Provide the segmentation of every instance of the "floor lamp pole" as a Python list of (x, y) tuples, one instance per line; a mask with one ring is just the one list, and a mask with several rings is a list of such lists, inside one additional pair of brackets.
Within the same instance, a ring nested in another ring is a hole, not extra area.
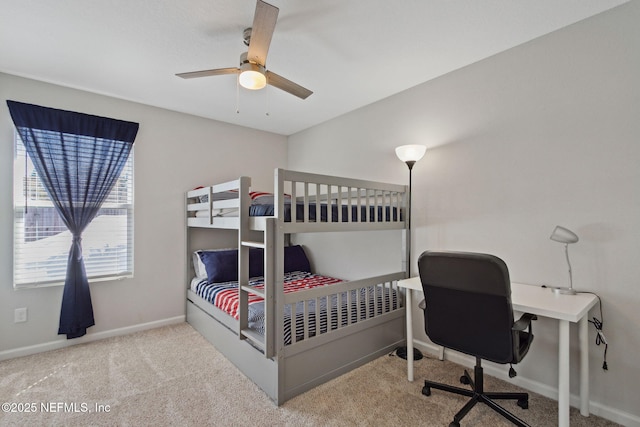
[(409, 189), (407, 207), (407, 235), (406, 249), (407, 269), (406, 267), (408, 277), (410, 276), (411, 262), (411, 221), (412, 191), (412, 168), (416, 162), (411, 160), (404, 162), (407, 164), (409, 171)]

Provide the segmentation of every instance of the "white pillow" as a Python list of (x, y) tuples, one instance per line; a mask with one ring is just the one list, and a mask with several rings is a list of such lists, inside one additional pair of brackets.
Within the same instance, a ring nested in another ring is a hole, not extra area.
[(200, 258), (199, 253), (201, 251), (197, 251), (192, 254), (193, 265), (196, 277), (200, 279), (206, 279), (207, 277), (207, 273), (204, 264)]
[[(229, 190), (223, 192), (213, 193), (213, 201), (218, 201), (225, 200), (234, 199), (238, 198), (238, 191), (236, 190)], [(207, 203), (208, 201), (208, 195), (203, 195), (199, 197), (200, 204), (201, 203)], [(201, 188), (203, 187), (199, 187), (197, 188)]]

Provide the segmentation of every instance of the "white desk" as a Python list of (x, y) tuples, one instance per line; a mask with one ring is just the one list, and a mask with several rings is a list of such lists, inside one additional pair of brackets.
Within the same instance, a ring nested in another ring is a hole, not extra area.
[[(558, 392), (558, 426), (563, 427), (569, 426), (570, 390), (570, 366), (569, 349), (570, 345), (569, 322), (578, 323), (578, 328), (580, 352), (580, 411), (583, 416), (589, 416), (588, 319), (587, 315), (589, 311), (597, 302), (597, 297), (592, 294), (564, 295), (557, 295), (549, 289), (538, 286), (511, 283), (512, 294), (511, 298), (514, 311), (529, 313), (559, 320), (559, 369)], [(412, 302), (412, 290), (423, 291), (419, 276), (397, 282), (399, 286), (407, 289), (406, 295), (407, 345), (407, 354), (408, 380), (413, 382), (413, 339), (411, 306)], [(444, 353), (441, 349), (441, 358)]]

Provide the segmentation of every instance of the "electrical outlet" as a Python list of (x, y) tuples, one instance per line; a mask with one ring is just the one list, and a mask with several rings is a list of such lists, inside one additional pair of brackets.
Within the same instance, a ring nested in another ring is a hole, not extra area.
[(23, 308), (19, 308), (15, 309), (14, 314), (14, 323), (19, 323), (28, 321), (27, 320), (27, 309), (28, 308), (24, 307)]

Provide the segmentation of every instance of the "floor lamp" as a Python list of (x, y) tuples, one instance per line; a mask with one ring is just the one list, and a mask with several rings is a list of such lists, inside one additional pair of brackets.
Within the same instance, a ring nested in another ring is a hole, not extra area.
[[(421, 159), (425, 154), (426, 150), (426, 146), (418, 145), (405, 145), (395, 148), (396, 156), (407, 165), (409, 170), (409, 188), (406, 211), (407, 219), (407, 229), (405, 234), (406, 260), (405, 269), (408, 277), (410, 275), (411, 261), (411, 211), (412, 189), (412, 170), (415, 163)], [(407, 346), (396, 347), (395, 352), (397, 356), (403, 359), (407, 359)], [(414, 347), (413, 356), (413, 360), (420, 360), (423, 356), (421, 352)], [(406, 292), (412, 292), (409, 288)], [(411, 310), (411, 307), (406, 308)]]
[(410, 275), (411, 259), (410, 255), (411, 253), (411, 214), (412, 192), (412, 171), (414, 164), (422, 158), (426, 151), (426, 146), (420, 145), (404, 145), (396, 148), (395, 150), (397, 157), (407, 165), (409, 170), (409, 190), (407, 204), (407, 225), (406, 258), (406, 270), (408, 275)]

